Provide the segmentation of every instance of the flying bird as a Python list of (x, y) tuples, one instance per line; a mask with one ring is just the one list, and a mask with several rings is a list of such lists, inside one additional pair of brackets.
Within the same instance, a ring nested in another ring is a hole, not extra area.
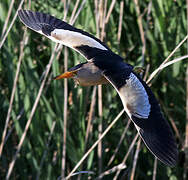
[(105, 44), (95, 37), (84, 31), (76, 28), (61, 20), (50, 15), (38, 12), (33, 12), (29, 10), (19, 10), (18, 15), (23, 24), (24, 24), (31, 29), (45, 36), (53, 41), (69, 47), (77, 51), (87, 59), (87, 62), (79, 64), (71, 68), (66, 72), (56, 77), (55, 79), (72, 78), (78, 82), (81, 86), (90, 86), (109, 83), (113, 86), (119, 95), (126, 112), (134, 124), (142, 139), (147, 147), (160, 161), (169, 166), (175, 166), (178, 158), (178, 151), (174, 136), (168, 123), (164, 118), (160, 109), (160, 107), (154, 95), (151, 90), (147, 85), (133, 70), (133, 66), (124, 62), (122, 58), (110, 50)]

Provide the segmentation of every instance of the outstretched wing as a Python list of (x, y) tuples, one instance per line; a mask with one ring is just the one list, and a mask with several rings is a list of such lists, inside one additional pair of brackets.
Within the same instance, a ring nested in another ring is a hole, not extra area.
[(109, 71), (104, 71), (104, 75), (110, 82), (114, 87), (118, 93), (122, 101), (125, 110), (131, 119), (134, 123), (138, 131), (144, 142), (150, 151), (161, 161), (167, 165), (172, 166), (176, 165), (178, 154), (176, 143), (172, 132), (170, 127), (168, 123), (164, 118), (161, 112), (159, 105), (152, 92), (145, 82), (140, 79), (136, 74), (130, 71), (130, 70), (125, 63), (125, 68), (118, 72), (113, 73)]
[(26, 26), (35, 31), (43, 35), (44, 35), (53, 41), (64, 45), (74, 49), (79, 52), (88, 59), (93, 57), (88, 57), (88, 54), (87, 47), (91, 48), (89, 53), (92, 54), (92, 48), (94, 48), (94, 52), (97, 49), (111, 52), (111, 50), (104, 44), (98, 39), (86, 32), (76, 28), (61, 20), (54, 17), (50, 15), (38, 12), (34, 12), (27, 10), (19, 10), (18, 14), (20, 19)]

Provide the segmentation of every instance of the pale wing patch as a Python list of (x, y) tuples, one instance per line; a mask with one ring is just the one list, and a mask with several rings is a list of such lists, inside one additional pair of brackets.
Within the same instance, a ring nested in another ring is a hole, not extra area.
[(55, 30), (51, 32), (51, 36), (49, 38), (54, 41), (58, 43), (60, 43), (64, 45), (72, 48), (77, 47), (84, 45), (88, 45), (88, 46), (97, 48), (102, 50), (106, 50), (108, 49), (101, 44), (92, 38), (88, 36), (81, 34), (82, 33), (67, 30), (59, 29), (55, 29)]
[(150, 105), (147, 93), (144, 87), (137, 77), (132, 73), (131, 73), (128, 80), (126, 80), (126, 84), (122, 87), (120, 88), (118, 93), (119, 93), (121, 99), (125, 109), (129, 116), (134, 115), (135, 117), (142, 118), (148, 118), (150, 111), (151, 105)]

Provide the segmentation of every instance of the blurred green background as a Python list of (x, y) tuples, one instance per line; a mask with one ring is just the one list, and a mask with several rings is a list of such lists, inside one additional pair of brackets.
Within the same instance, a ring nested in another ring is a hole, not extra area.
[[(63, 81), (53, 81), (53, 77), (63, 72), (66, 67), (65, 56), (68, 55), (68, 64), (69, 68), (81, 62), (86, 62), (84, 58), (72, 49), (63, 50), (54, 54), (53, 63), (37, 107), (12, 172), (11, 179), (56, 179), (62, 175), (63, 147), (66, 145), (66, 154), (64, 174), (68, 175), (75, 165), (98, 138), (101, 127), (103, 132), (123, 108), (121, 101), (115, 90), (109, 85), (102, 85), (102, 107), (98, 95), (99, 89), (96, 94), (92, 100), (92, 95), (95, 91), (94, 87), (75, 87), (73, 80), (68, 80), (68, 84)], [(83, 29), (100, 38), (115, 52), (124, 57), (125, 61), (135, 66), (141, 66), (148, 71), (147, 78), (165, 59), (187, 34), (187, 19), (186, 0), (171, 0), (141, 1), (137, 4), (137, 0), (122, 0), (112, 1), (108, 0), (82, 1), (39, 0), (35, 1), (25, 0), (21, 8), (48, 13), (62, 19), (68, 7), (66, 21), (69, 22), (77, 2), (79, 2), (77, 12), (82, 8), (73, 26)], [(46, 67), (54, 50), (55, 43), (40, 35), (30, 30), (25, 31), (25, 27), (17, 17), (0, 51), (0, 138), (3, 133), (12, 91), (19, 58), (22, 60), (12, 108), (8, 124), (6, 140), (0, 160), (0, 179), (4, 179), (8, 171), (9, 165), (16, 151), (19, 142), (29, 118), (41, 84)], [(148, 150), (142, 142), (138, 156), (138, 160), (134, 161), (138, 140), (132, 149), (125, 163), (127, 167), (120, 172), (118, 179), (130, 179), (145, 180), (154, 178), (163, 180), (168, 179), (173, 180), (186, 179), (186, 167), (188, 163), (185, 157), (186, 97), (186, 75), (187, 61), (181, 61), (168, 67), (152, 80), (151, 87), (160, 103), (166, 119), (177, 128), (175, 134), (180, 154), (177, 166), (173, 168), (167, 167), (158, 161), (156, 169), (154, 167), (154, 157)], [(85, 170), (94, 172), (94, 174), (86, 174), (72, 177), (72, 179), (95, 179), (102, 173), (121, 163), (129, 148), (136, 134), (136, 130), (131, 122), (126, 132), (117, 154), (111, 164), (108, 163), (118, 145), (120, 139), (128, 122), (125, 112), (102, 141), (101, 147), (95, 148), (77, 171)], [(0, 4), (0, 30), (1, 42), (11, 23), (21, 1), (2, 0)], [(187, 55), (188, 47), (186, 41), (176, 52), (171, 59)], [(102, 179), (113, 179), (117, 171), (103, 177)], [(66, 133), (66, 144), (63, 137), (65, 121), (67, 118)], [(8, 21), (8, 26), (3, 30), (9, 11), (11, 13)], [(113, 7), (108, 20), (104, 23), (110, 8)], [(89, 134), (86, 133), (89, 119), (91, 120)], [(94, 112), (89, 111), (92, 104)], [(118, 40), (118, 31), (122, 33)], [(143, 43), (145, 43), (145, 52), (143, 52)], [(134, 174), (134, 162), (137, 162)], [(154, 168), (156, 170), (156, 174), (152, 173)], [(10, 10), (10, 3), (14, 3)], [(122, 24), (120, 20), (122, 14)], [(143, 34), (144, 39), (140, 39)], [(67, 111), (63, 109), (67, 106)], [(102, 108), (102, 116), (100, 112)]]

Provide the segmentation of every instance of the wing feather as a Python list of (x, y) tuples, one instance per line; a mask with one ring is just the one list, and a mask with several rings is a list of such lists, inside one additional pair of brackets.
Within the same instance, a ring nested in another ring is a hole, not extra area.
[[(118, 72), (114, 74), (107, 71), (103, 74), (110, 82), (114, 87), (118, 93), (122, 101), (125, 110), (131, 119), (134, 123), (141, 137), (148, 148), (157, 158), (165, 164), (169, 166), (175, 166), (177, 162), (178, 156), (178, 152), (176, 143), (172, 132), (170, 127), (168, 123), (164, 118), (161, 112), (159, 105), (152, 92), (145, 82), (143, 81), (135, 74), (128, 69), (125, 68), (124, 71), (128, 71), (131, 74), (122, 76), (122, 71)], [(125, 83), (122, 85), (118, 87), (119, 81)], [(115, 77), (117, 76), (121, 77), (118, 79)]]
[[(20, 19), (26, 26), (35, 31), (43, 35), (44, 35), (53, 41), (64, 45), (74, 49), (79, 52), (88, 59), (88, 54), (87, 50), (89, 46), (90, 50), (90, 53), (92, 53), (92, 48), (94, 52), (97, 49), (111, 52), (111, 50), (103, 43), (98, 39), (86, 32), (76, 28), (61, 20), (54, 17), (50, 15), (38, 12), (33, 12), (29, 10), (19, 10), (18, 14)], [(82, 51), (79, 49), (81, 47)]]

